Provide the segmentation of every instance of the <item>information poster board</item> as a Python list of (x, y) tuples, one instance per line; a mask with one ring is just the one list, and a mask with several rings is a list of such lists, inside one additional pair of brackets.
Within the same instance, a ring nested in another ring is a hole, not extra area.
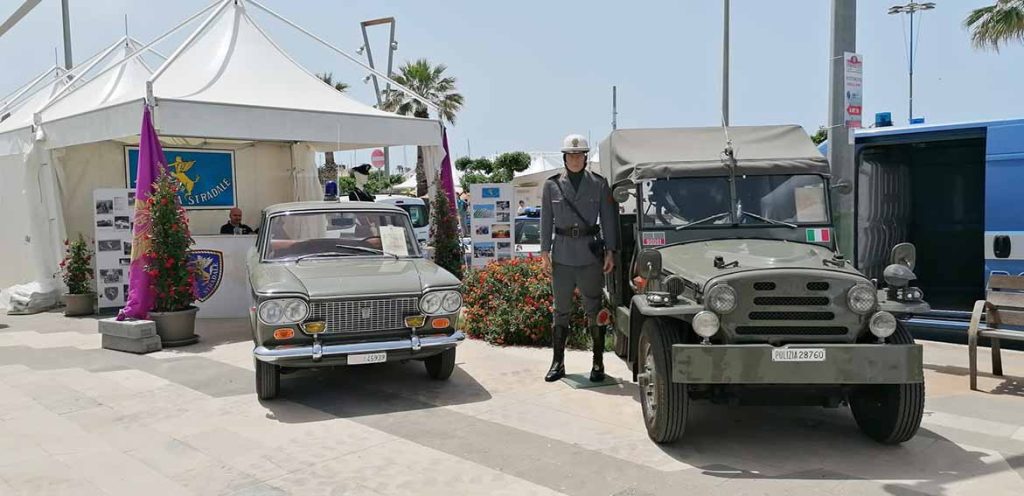
[(516, 204), (513, 185), (508, 183), (485, 183), (470, 185), (470, 235), (473, 246), (472, 266), (478, 268), (492, 261), (512, 258), (515, 235), (514, 230), (515, 224), (514, 219)]
[(94, 189), (95, 275), (98, 310), (123, 307), (128, 289), (128, 271), (130, 263), (132, 232), (134, 214), (135, 190), (121, 189)]

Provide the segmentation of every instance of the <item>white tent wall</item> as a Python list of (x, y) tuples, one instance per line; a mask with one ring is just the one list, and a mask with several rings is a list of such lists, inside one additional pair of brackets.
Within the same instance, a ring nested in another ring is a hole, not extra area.
[[(56, 153), (62, 177), (62, 202), (69, 236), (73, 237), (81, 234), (89, 238), (94, 236), (94, 220), (93, 191), (98, 188), (127, 188), (125, 172), (125, 144), (116, 140), (64, 148)], [(291, 147), (288, 143), (272, 142), (258, 142), (250, 144), (235, 145), (217, 144), (195, 149), (233, 150), (235, 158), (235, 193), (237, 206), (245, 213), (244, 222), (254, 226), (258, 223), (260, 210), (272, 204), (295, 200)], [(227, 222), (228, 209), (190, 209), (188, 213), (191, 232), (195, 235), (218, 234), (221, 226)], [(164, 143), (164, 147), (170, 148), (174, 146)]]
[(34, 276), (33, 265), (23, 262), (31, 259), (31, 251), (29, 243), (26, 239), (29, 234), (29, 223), (28, 206), (24, 196), (24, 184), (25, 176), (24, 157), (22, 154), (0, 155), (0, 175), (3, 179), (0, 183), (0, 212), (3, 212), (4, 219), (2, 224), (4, 235), (0, 237), (0, 254), (5, 262), (0, 264), (0, 288), (5, 288), (12, 285), (31, 281)]

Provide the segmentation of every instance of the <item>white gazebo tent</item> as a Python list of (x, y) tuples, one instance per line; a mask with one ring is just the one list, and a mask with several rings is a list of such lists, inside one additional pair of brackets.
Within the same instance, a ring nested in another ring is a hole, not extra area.
[[(241, 208), (256, 211), (270, 203), (320, 198), (313, 152), (386, 146), (414, 145), (423, 147), (430, 184), (443, 155), (440, 121), (394, 115), (360, 103), (329, 87), (290, 58), (255, 22), (249, 12), (254, 6), (288, 24), (385, 80), (390, 79), (252, 0), (220, 0), (147, 45), (138, 48), (86, 82), (58, 92), (45, 106), (34, 112), (31, 126), (0, 133), (0, 168), (20, 167), (38, 192), (26, 188), (20, 198), (12, 198), (13, 211), (50, 227), (45, 233), (15, 229), (0, 233), (4, 259), (36, 252), (38, 259), (32, 268), (22, 267), (19, 273), (3, 274), (0, 288), (33, 281), (37, 291), (54, 293), (60, 289), (54, 277), (61, 252), (61, 240), (70, 235), (92, 232), (91, 200), (94, 187), (126, 187), (123, 146), (137, 143), (143, 105), (147, 102), (153, 106), (154, 123), (166, 146), (229, 148), (236, 150), (236, 174), (250, 173), (238, 181)], [(203, 14), (205, 19), (159, 68), (152, 72), (136, 56)], [(223, 222), (224, 212), (195, 210), (189, 215), (194, 227)], [(393, 87), (426, 101), (392, 80)]]

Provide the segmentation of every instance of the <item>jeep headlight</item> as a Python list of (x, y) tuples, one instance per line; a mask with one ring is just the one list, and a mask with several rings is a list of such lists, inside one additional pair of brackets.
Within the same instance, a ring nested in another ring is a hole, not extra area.
[(308, 305), (304, 300), (297, 298), (281, 298), (264, 301), (258, 308), (258, 316), (260, 321), (267, 325), (276, 325), (300, 323), (308, 317), (309, 313), (309, 309)]
[(462, 299), (461, 295), (458, 291), (448, 290), (442, 291), (434, 291), (426, 293), (420, 300), (419, 305), (421, 313), (428, 315), (448, 314), (457, 312), (462, 304)]
[(884, 311), (879, 311), (872, 315), (869, 321), (869, 328), (872, 334), (881, 339), (884, 339), (892, 335), (895, 331), (897, 327), (897, 320), (891, 313)]
[(737, 295), (735, 289), (727, 284), (718, 284), (710, 289), (705, 296), (705, 302), (709, 309), (719, 314), (727, 314), (735, 310), (737, 303)]
[(847, 294), (847, 299), (848, 307), (854, 312), (862, 315), (867, 313), (875, 307), (877, 295), (875, 288), (870, 285), (864, 284), (857, 284), (850, 289)]
[(706, 339), (712, 336), (718, 332), (720, 325), (720, 320), (715, 313), (706, 310), (697, 313), (693, 318), (692, 323), (692, 327), (695, 333)]

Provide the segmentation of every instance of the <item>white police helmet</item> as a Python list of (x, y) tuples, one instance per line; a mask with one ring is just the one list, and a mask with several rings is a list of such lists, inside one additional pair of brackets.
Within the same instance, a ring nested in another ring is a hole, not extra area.
[(561, 151), (564, 153), (587, 153), (590, 149), (588, 141), (584, 136), (577, 134), (572, 134), (565, 137), (563, 141), (563, 145)]

